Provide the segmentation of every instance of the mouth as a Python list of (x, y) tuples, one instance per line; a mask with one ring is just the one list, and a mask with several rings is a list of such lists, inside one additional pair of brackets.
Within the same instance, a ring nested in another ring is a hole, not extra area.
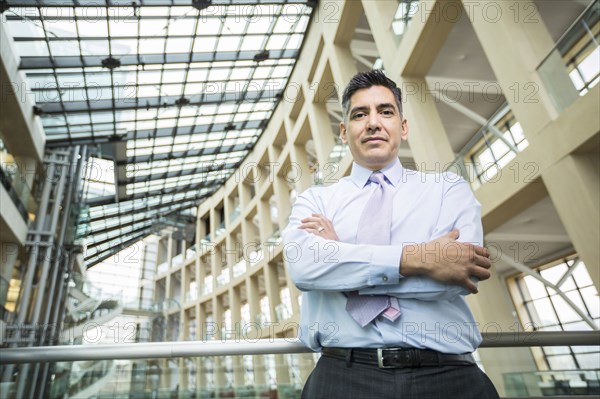
[(376, 142), (384, 142), (388, 141), (384, 138), (380, 137), (370, 137), (362, 140), (363, 143)]

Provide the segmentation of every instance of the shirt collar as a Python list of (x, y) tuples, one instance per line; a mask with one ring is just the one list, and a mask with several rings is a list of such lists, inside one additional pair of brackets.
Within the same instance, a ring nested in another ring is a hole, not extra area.
[[(380, 170), (391, 184), (395, 187), (400, 183), (404, 170), (403, 166), (397, 157), (396, 160)], [(366, 184), (373, 171), (353, 162), (350, 177), (353, 182), (360, 188), (364, 187)]]

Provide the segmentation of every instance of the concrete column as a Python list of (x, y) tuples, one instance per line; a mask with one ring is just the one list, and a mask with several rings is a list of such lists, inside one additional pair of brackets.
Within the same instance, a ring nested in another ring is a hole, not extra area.
[[(240, 294), (237, 288), (230, 287), (228, 291), (229, 293), (229, 308), (231, 311), (232, 328), (236, 330), (234, 340), (240, 340), (241, 342), (245, 342), (245, 337), (240, 335), (243, 330), (241, 328), (241, 309)], [(234, 387), (239, 387), (244, 385), (244, 370), (242, 356), (233, 356), (233, 373)]]
[[(260, 298), (257, 277), (251, 276), (246, 279), (246, 289), (251, 317), (253, 318), (260, 313)], [(254, 386), (266, 386), (266, 378), (265, 365), (263, 355), (253, 355), (252, 358), (254, 374)], [(250, 323), (256, 323), (254, 318)], [(249, 332), (251, 335), (253, 332)]]
[(210, 225), (210, 235), (212, 242), (216, 241), (216, 231), (218, 227), (217, 217), (217, 213), (215, 208), (214, 207), (209, 211)]
[(325, 44), (325, 50), (326, 54), (329, 54), (329, 63), (332, 76), (338, 90), (339, 99), (341, 104), (341, 97), (345, 88), (351, 79), (357, 72), (355, 61), (348, 47), (332, 44)]
[[(184, 304), (188, 301), (188, 297), (190, 278), (190, 274), (188, 270), (188, 266), (184, 263), (181, 268), (181, 283), (180, 296), (181, 310), (182, 312), (181, 316), (183, 321), (185, 316), (184, 313)], [(185, 255), (185, 247), (183, 250), (183, 255)], [(187, 332), (186, 335), (187, 337)]]
[(264, 197), (259, 200), (257, 205), (258, 209), (260, 239), (263, 244), (268, 239), (272, 235), (273, 231), (273, 224), (271, 219), (269, 201), (269, 197), (267, 194), (266, 198)]
[(179, 390), (182, 391), (187, 390), (189, 381), (189, 366), (188, 368), (189, 363), (188, 363), (186, 358), (181, 358), (177, 359), (179, 369), (178, 372), (178, 382)]
[(305, 190), (312, 185), (312, 175), (309, 170), (308, 160), (305, 153), (304, 144), (300, 145), (296, 144), (291, 146), (290, 151), (290, 157), (292, 164), (296, 166), (290, 169), (291, 173), (295, 174), (291, 178), (295, 181), (297, 181), (295, 185), (296, 189), (299, 193)]
[(273, 184), (274, 192), (276, 197), (278, 208), (278, 216), (279, 230), (282, 231), (286, 227), (288, 223), (288, 219), (291, 212), (291, 204), (288, 190), (286, 181), (284, 177), (276, 175)]
[(376, 43), (378, 52), (385, 66), (389, 69), (393, 64), (396, 51), (396, 42), (391, 27), (392, 21), (398, 7), (398, 2), (392, 1), (388, 1), (374, 2), (370, 0), (363, 0), (363, 11), (369, 24), (369, 27)]
[(600, 200), (599, 157), (597, 153), (590, 153), (586, 154), (574, 154), (566, 157), (554, 164), (541, 174), (550, 197), (556, 208), (558, 214), (576, 250), (586, 266), (597, 289), (600, 290), (600, 221), (600, 212), (599, 208)]
[(243, 260), (243, 241), (238, 241), (237, 236), (238, 232), (233, 232), (228, 235), (226, 241), (227, 259), (227, 263), (230, 270), (230, 279), (233, 280), (233, 266), (242, 260)]
[(401, 87), (405, 87), (403, 110), (408, 123), (409, 130), (408, 139), (413, 156), (419, 170), (426, 171), (441, 171), (451, 163), (455, 157), (445, 129), (435, 104), (435, 98), (430, 94), (427, 82), (422, 78), (406, 78)]
[(269, 299), (270, 309), (270, 316), (272, 322), (277, 322), (278, 320), (275, 309), (281, 302), (279, 291), (278, 275), (277, 270), (277, 266), (272, 264), (273, 263), (268, 263), (263, 269), (264, 272), (266, 293)]
[(167, 237), (166, 259), (168, 263), (168, 269), (169, 271), (166, 276), (165, 289), (165, 299), (169, 300), (173, 296), (171, 288), (171, 281), (172, 277), (171, 275), (172, 259), (174, 255), (173, 248), (174, 243), (171, 232)]
[(203, 295), (205, 282), (205, 278), (207, 274), (207, 267), (209, 271), (211, 266), (212, 265), (208, 265), (202, 260), (201, 260), (199, 256), (196, 260), (196, 264), (198, 279), (198, 296), (199, 298)]
[(324, 165), (327, 161), (335, 143), (335, 138), (330, 129), (330, 122), (325, 103), (315, 103), (306, 105), (309, 107), (308, 116), (311, 133), (313, 141), (314, 141), (319, 165)]
[[(278, 388), (282, 393), (287, 391), (284, 389), (280, 389), (284, 386), (290, 386), (290, 374), (289, 365), (287, 361), (287, 355), (277, 354), (275, 357), (275, 363), (276, 379)], [(281, 393), (280, 396), (284, 397)]]
[[(213, 280), (213, 292), (218, 288), (217, 285), (218, 283), (217, 278), (220, 274), (222, 269), (220, 256), (221, 246), (216, 246), (211, 250), (210, 259), (210, 264), (211, 272)], [(214, 316), (216, 320), (216, 312), (213, 306)], [(213, 244), (215, 242), (213, 237)], [(211, 225), (213, 224), (211, 220)], [(213, 213), (215, 212), (210, 212)]]
[[(218, 390), (223, 389), (226, 385), (227, 380), (225, 374), (225, 358), (221, 356), (214, 356), (214, 378), (215, 384)], [(224, 326), (223, 317), (224, 308), (221, 297), (213, 297), (212, 301), (213, 313), (214, 321), (218, 327), (217, 328), (218, 333), (216, 339), (220, 341), (221, 337), (221, 332)]]
[(243, 181), (238, 184), (238, 189), (241, 207), (242, 211), (246, 209), (248, 205), (251, 200), (248, 186)]
[(547, 124), (556, 113), (536, 69), (540, 63), (552, 49), (554, 43), (543, 22), (534, 0), (523, 0), (518, 2), (508, 1), (495, 2), (492, 10), (464, 1), (465, 10), (500, 85), (510, 107), (523, 129), (525, 136), (529, 138), (541, 131), (542, 127)]
[[(200, 255), (199, 257), (201, 247), (199, 246), (196, 247), (196, 252), (193, 266), (194, 268), (194, 272), (196, 280), (196, 298), (200, 298), (201, 294), (201, 288), (204, 282), (204, 276), (203, 269), (201, 266)], [(197, 314), (195, 319), (199, 320)]]

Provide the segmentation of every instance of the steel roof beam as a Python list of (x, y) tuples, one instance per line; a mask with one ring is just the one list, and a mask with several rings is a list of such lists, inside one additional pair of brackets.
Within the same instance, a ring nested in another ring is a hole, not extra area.
[[(175, 103), (183, 97), (179, 96), (161, 96), (159, 97), (123, 98), (83, 101), (64, 101), (62, 104), (58, 102), (43, 102), (37, 103), (43, 114), (55, 114), (88, 112), (116, 111), (115, 112), (140, 109), (174, 107), (179, 105)], [(226, 92), (208, 93), (191, 96), (186, 99), (190, 101), (184, 106), (199, 106), (209, 104), (221, 104), (231, 102), (239, 103), (244, 102), (255, 102), (275, 99), (282, 90), (268, 87), (262, 90), (254, 90), (235, 92)]]
[[(120, 66), (139, 65), (154, 65), (175, 64), (199, 62), (230, 61), (253, 61), (259, 51), (222, 51), (218, 52), (203, 52), (160, 54), (133, 54), (118, 56), (114, 57), (120, 61)], [(24, 70), (28, 70), (58, 68), (72, 68), (103, 67), (102, 62), (107, 56), (99, 56), (85, 55), (83, 56), (56, 56), (52, 57), (44, 56), (29, 56), (21, 57), (19, 69)], [(285, 49), (281, 50), (269, 50), (269, 59), (297, 59), (299, 51), (295, 49)]]

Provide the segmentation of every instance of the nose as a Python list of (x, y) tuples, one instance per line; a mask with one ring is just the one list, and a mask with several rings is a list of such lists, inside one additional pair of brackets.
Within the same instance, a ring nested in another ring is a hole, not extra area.
[(367, 122), (367, 130), (370, 132), (374, 132), (379, 130), (380, 129), (380, 125), (378, 116), (377, 112), (371, 112), (369, 115)]

